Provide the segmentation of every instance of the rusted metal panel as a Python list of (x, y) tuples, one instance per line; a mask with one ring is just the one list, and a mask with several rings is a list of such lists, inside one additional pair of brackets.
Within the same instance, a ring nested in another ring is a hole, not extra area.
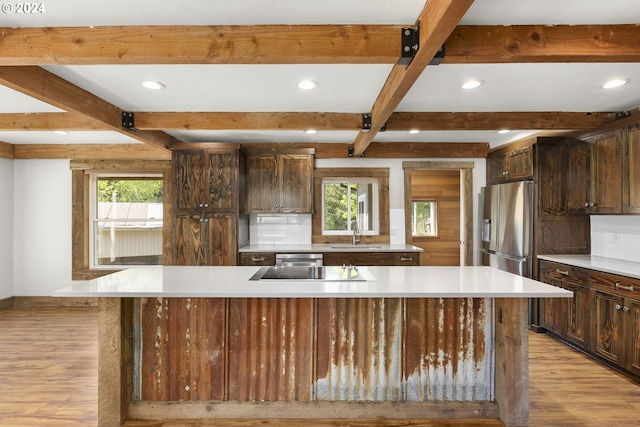
[(140, 298), (140, 332), (142, 341), (140, 360), (140, 396), (141, 400), (164, 401), (187, 400), (220, 400), (224, 399), (225, 381), (226, 304), (224, 299), (194, 298)]
[(310, 388), (313, 365), (313, 299), (293, 299), (289, 298), (275, 299), (258, 298), (248, 299), (229, 299), (228, 393), (228, 399), (242, 401), (310, 401)]
[(493, 308), (491, 299), (470, 299), (406, 299), (405, 320), (405, 360), (403, 370), (405, 400), (414, 401), (437, 400), (450, 401), (493, 400)]
[(380, 401), (384, 400), (393, 401), (401, 400), (401, 371), (402, 299), (319, 299), (317, 303), (317, 342), (316, 351), (317, 369), (314, 387), (314, 396), (316, 400)]

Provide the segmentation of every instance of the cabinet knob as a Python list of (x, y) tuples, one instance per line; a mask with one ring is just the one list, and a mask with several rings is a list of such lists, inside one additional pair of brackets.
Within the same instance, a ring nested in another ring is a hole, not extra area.
[(568, 271), (564, 271), (557, 269), (556, 268), (556, 272), (562, 275), (568, 276), (569, 274), (569, 272)]
[(204, 204), (205, 209), (207, 207), (209, 207), (209, 204)]
[(619, 304), (616, 304), (615, 307), (616, 310), (619, 310), (623, 307)]
[(585, 208), (588, 207), (589, 207), (589, 203), (587, 202), (585, 202)]
[(624, 308), (623, 306), (623, 311), (625, 312), (629, 312), (630, 310), (629, 308), (625, 306)]
[(205, 206), (201, 203), (202, 204), (199, 204), (200, 209), (201, 208)]
[(589, 207), (593, 207), (594, 205), (593, 201), (592, 203), (591, 201), (589, 204)]

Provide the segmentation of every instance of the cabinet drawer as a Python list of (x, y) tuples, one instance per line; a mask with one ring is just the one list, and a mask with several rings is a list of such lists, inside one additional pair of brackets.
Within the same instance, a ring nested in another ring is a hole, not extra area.
[(408, 253), (394, 253), (394, 258), (395, 264), (393, 265), (400, 266), (419, 266), (420, 254), (416, 252), (410, 252)]
[(393, 266), (395, 261), (394, 258), (393, 253), (387, 252), (382, 253), (358, 252), (326, 252), (324, 255), (324, 264), (330, 266), (342, 265), (369, 266)]
[(607, 273), (595, 271), (591, 273), (591, 287), (616, 295), (640, 300), (640, 280), (622, 276), (615, 275)]
[(241, 266), (271, 266), (275, 265), (275, 253), (241, 253)]
[(590, 275), (589, 270), (564, 264), (541, 260), (539, 264), (539, 269), (540, 277), (546, 276), (558, 279), (565, 280), (584, 285), (589, 285)]

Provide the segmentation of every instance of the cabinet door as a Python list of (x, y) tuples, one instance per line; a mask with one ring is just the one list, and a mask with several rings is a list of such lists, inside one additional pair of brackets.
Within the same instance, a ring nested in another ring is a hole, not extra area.
[(624, 341), (627, 345), (627, 350), (625, 367), (630, 371), (640, 376), (640, 300), (629, 299), (625, 299), (625, 305), (623, 308), (623, 315), (625, 318), (625, 325), (624, 332), (625, 334)]
[(572, 144), (569, 149), (569, 180), (568, 207), (569, 211), (575, 213), (583, 213), (588, 212), (589, 208), (590, 190), (590, 168), (589, 164), (590, 158), (590, 147), (588, 143), (584, 141), (579, 141)]
[(538, 176), (538, 180), (537, 184), (539, 209), (542, 216), (563, 216), (567, 215), (567, 202), (568, 186), (567, 163), (568, 159), (567, 144), (558, 142), (551, 144), (536, 144), (537, 155), (536, 153)]
[[(545, 298), (541, 300), (543, 317), (542, 322), (542, 326), (549, 331), (561, 336), (565, 336), (566, 315), (564, 315), (564, 298)], [(549, 276), (542, 276), (540, 281), (557, 287), (561, 287), (561, 280), (553, 278)]]
[(533, 151), (531, 146), (527, 146), (519, 149), (508, 152), (505, 159), (507, 165), (506, 170), (508, 174), (506, 179), (513, 180), (520, 180), (533, 177)]
[(566, 302), (566, 338), (571, 341), (586, 349), (588, 341), (587, 337), (589, 321), (590, 306), (589, 291), (587, 287), (568, 281), (563, 284), (563, 288), (573, 292), (573, 297)]
[(603, 214), (609, 214), (620, 213), (622, 209), (622, 161), (621, 144), (616, 132), (600, 135), (594, 140), (591, 152), (590, 168), (591, 170), (591, 193), (589, 202), (590, 208), (590, 213)]
[(640, 127), (636, 126), (628, 130), (627, 137), (623, 144), (624, 159), (622, 185), (623, 187), (623, 213), (640, 213)]
[(250, 213), (275, 212), (278, 210), (280, 202), (278, 182), (278, 164), (276, 155), (252, 155), (249, 159), (249, 178), (248, 182), (249, 204), (248, 208)]
[(280, 177), (279, 175), (279, 182), (281, 193), (279, 211), (285, 213), (312, 213), (312, 190), (313, 168), (313, 156), (302, 154), (283, 154), (278, 156)]
[(172, 165), (176, 187), (176, 208), (178, 212), (190, 211), (197, 208), (202, 208), (205, 202), (204, 196), (205, 186), (204, 172), (205, 168), (205, 159), (202, 150), (173, 150)]
[(592, 289), (591, 291), (592, 307), (592, 316), (593, 328), (591, 336), (592, 351), (598, 355), (620, 365), (622, 359), (624, 347), (624, 338), (622, 334), (622, 310), (624, 298)]
[(214, 266), (232, 266), (237, 265), (237, 227), (235, 215), (229, 214), (215, 214), (206, 216), (205, 221), (207, 236), (207, 243), (208, 243), (206, 255), (207, 259), (207, 265)]
[(487, 157), (486, 162), (486, 180), (488, 184), (501, 182), (505, 181), (506, 177), (506, 163), (504, 154), (497, 156), (491, 156)]
[(175, 227), (174, 231), (175, 235), (174, 255), (173, 259), (174, 265), (181, 266), (202, 266), (206, 265), (207, 259), (206, 224), (202, 215), (187, 215), (175, 218)]
[(205, 152), (207, 163), (206, 173), (207, 181), (206, 204), (207, 202), (206, 212), (232, 212), (237, 209), (234, 189), (236, 189), (237, 181), (236, 151), (211, 150)]

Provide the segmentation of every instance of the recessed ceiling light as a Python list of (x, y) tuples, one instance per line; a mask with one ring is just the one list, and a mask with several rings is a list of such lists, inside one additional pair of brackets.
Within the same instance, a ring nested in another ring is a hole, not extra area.
[(165, 85), (162, 83), (157, 81), (147, 80), (142, 83), (143, 86), (148, 89), (153, 90), (160, 90), (165, 88)]
[(471, 80), (467, 81), (461, 86), (463, 90), (464, 89), (472, 89), (476, 88), (480, 86), (484, 83), (482, 80)]
[(304, 133), (309, 134), (315, 134), (318, 132), (314, 129), (308, 129), (304, 131), (306, 132)]
[(70, 132), (59, 130), (54, 131), (55, 134), (62, 135), (66, 135), (70, 134)]
[(413, 130), (409, 130), (409, 134), (416, 134), (420, 133), (420, 130), (416, 129), (411, 129)]
[(606, 89), (614, 88), (622, 86), (626, 84), (631, 80), (627, 78), (623, 79), (614, 79), (607, 82), (602, 86), (605, 90)]
[(302, 80), (298, 85), (299, 88), (304, 90), (308, 90), (316, 88), (319, 86), (318, 82), (311, 80)]
[(498, 134), (506, 134), (510, 132), (510, 130), (506, 129), (501, 129), (503, 130), (500, 130), (499, 129)]

